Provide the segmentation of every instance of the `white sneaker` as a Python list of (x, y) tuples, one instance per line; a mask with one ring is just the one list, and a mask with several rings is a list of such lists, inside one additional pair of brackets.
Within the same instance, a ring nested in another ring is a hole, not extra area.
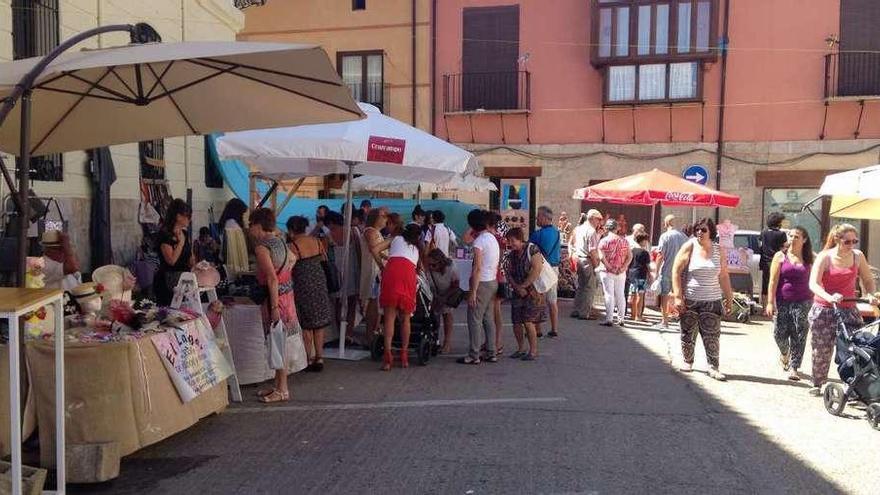
[(718, 381), (726, 381), (726, 376), (722, 373), (716, 368), (714, 367), (710, 367), (708, 373), (709, 376), (714, 379)]
[(816, 397), (820, 397), (822, 395), (822, 391), (821, 387), (813, 387), (809, 389), (808, 393), (812, 396)]
[(682, 372), (688, 373), (692, 371), (693, 370), (692, 365), (692, 364), (684, 362), (678, 369)]

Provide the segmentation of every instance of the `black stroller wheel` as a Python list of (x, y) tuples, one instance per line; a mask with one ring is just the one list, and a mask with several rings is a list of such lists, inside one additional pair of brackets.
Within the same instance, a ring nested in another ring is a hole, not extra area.
[(384, 352), (384, 337), (381, 335), (375, 335), (370, 345), (371, 359), (377, 362), (381, 360)]
[(847, 400), (846, 395), (843, 389), (840, 385), (832, 383), (827, 385), (823, 393), (825, 409), (831, 414), (835, 416), (841, 415), (846, 405)]
[(880, 403), (873, 403), (868, 406), (867, 411), (867, 418), (872, 428), (876, 430), (880, 431)]
[(418, 363), (422, 366), (427, 365), (430, 359), (431, 355), (431, 344), (427, 338), (421, 340), (418, 346), (417, 353)]

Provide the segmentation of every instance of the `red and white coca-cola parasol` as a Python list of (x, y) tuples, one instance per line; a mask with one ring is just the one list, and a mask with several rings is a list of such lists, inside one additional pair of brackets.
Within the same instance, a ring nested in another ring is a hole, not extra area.
[(732, 208), (738, 206), (740, 198), (735, 195), (718, 191), (708, 187), (694, 183), (657, 169), (600, 183), (593, 186), (576, 189), (573, 194), (573, 199), (593, 201), (606, 201), (614, 203), (653, 206), (659, 204), (668, 206), (721, 207)]

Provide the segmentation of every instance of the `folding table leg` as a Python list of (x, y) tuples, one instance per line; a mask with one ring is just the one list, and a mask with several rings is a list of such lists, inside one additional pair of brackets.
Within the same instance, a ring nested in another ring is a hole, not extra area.
[(22, 491), (22, 450), (21, 427), (20, 380), (20, 364), (19, 319), (17, 314), (7, 314), (9, 336), (8, 334), (10, 406), (10, 445), (12, 460), (11, 483), (13, 495), (20, 495)]
[(54, 311), (55, 321), (55, 400), (56, 462), (57, 495), (65, 493), (66, 474), (65, 421), (65, 376), (64, 355), (65, 339), (63, 322), (64, 318), (62, 299), (58, 299), (52, 303)]

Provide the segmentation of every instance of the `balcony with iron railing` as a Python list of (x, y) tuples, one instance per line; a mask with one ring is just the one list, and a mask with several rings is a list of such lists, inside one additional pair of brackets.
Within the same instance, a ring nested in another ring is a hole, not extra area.
[(825, 56), (825, 99), (855, 99), (880, 98), (880, 52), (871, 52), (854, 51), (829, 54)]
[(529, 71), (508, 71), (506, 72), (488, 72), (449, 74), (443, 76), (444, 82), (443, 93), (444, 113), (479, 112), (528, 112), (530, 108), (530, 84), (531, 80)]
[(251, 6), (260, 6), (265, 5), (267, 0), (234, 0), (234, 6), (239, 9), (243, 10)]

